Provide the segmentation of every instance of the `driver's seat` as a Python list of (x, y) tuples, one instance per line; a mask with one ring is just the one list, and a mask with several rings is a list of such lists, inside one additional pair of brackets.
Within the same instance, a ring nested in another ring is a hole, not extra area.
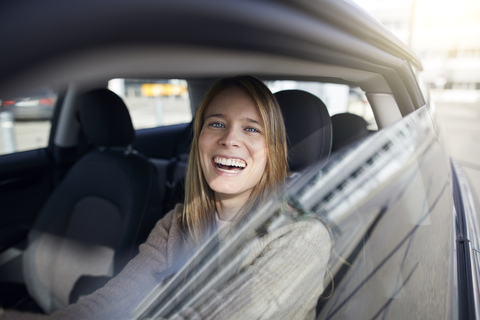
[(288, 162), (291, 172), (296, 173), (301, 173), (313, 165), (318, 163), (325, 164), (330, 156), (332, 141), (332, 123), (326, 106), (320, 98), (308, 92), (300, 90), (285, 90), (274, 93), (283, 114), (287, 134), (288, 158)]

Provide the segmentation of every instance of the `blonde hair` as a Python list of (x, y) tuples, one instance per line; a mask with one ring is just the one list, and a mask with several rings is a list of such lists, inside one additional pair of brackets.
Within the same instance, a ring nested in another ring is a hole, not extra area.
[(283, 187), (288, 171), (286, 135), (282, 112), (274, 96), (265, 84), (257, 78), (252, 76), (235, 76), (237, 77), (226, 78), (216, 81), (206, 94), (197, 112), (193, 125), (193, 139), (189, 156), (185, 188), (185, 200), (183, 212), (179, 225), (187, 239), (193, 242), (197, 243), (210, 232), (215, 220), (215, 203), (214, 194), (204, 177), (200, 162), (200, 157), (198, 144), (199, 138), (204, 122), (205, 111), (214, 97), (227, 88), (236, 87), (243, 89), (251, 96), (261, 117), (265, 131), (267, 162), (265, 171), (259, 182), (253, 189), (249, 200), (243, 209), (243, 213), (250, 211), (274, 192), (279, 192)]

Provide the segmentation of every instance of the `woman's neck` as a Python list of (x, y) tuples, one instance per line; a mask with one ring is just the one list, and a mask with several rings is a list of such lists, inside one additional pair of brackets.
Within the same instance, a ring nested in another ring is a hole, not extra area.
[(215, 193), (215, 205), (219, 219), (225, 221), (232, 221), (236, 220), (239, 213), (244, 207), (248, 200), (251, 193), (245, 194), (232, 196), (227, 194), (219, 194)]

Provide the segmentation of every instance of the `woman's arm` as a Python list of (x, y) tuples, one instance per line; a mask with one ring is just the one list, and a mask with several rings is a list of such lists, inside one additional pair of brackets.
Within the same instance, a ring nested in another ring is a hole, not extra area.
[(168, 253), (169, 241), (175, 241), (178, 239), (171, 239), (172, 234), (171, 230), (174, 217), (174, 211), (172, 211), (156, 224), (149, 236), (146, 242), (139, 247), (139, 254), (127, 264), (122, 271), (102, 288), (64, 309), (58, 311), (51, 315), (51, 319), (129, 319), (131, 313), (140, 302), (159, 284), (161, 280), (158, 275), (166, 271), (170, 263)]
[(78, 302), (56, 312), (49, 316), (40, 314), (26, 313), (13, 310), (6, 310), (4, 314), (0, 316), (1, 320), (16, 319), (32, 320), (37, 319), (131, 319), (128, 315), (131, 312), (135, 305), (141, 302), (143, 295), (151, 291), (158, 282), (153, 275), (157, 272), (162, 270), (165, 264), (150, 257), (152, 249), (142, 245), (143, 249), (135, 258), (131, 260), (123, 270), (103, 287), (88, 296), (81, 298)]

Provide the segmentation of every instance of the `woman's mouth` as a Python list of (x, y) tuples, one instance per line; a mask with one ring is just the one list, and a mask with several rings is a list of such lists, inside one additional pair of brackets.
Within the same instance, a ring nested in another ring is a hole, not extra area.
[(216, 168), (220, 171), (227, 173), (237, 173), (243, 170), (247, 165), (245, 161), (240, 159), (226, 158), (217, 156), (212, 159)]

